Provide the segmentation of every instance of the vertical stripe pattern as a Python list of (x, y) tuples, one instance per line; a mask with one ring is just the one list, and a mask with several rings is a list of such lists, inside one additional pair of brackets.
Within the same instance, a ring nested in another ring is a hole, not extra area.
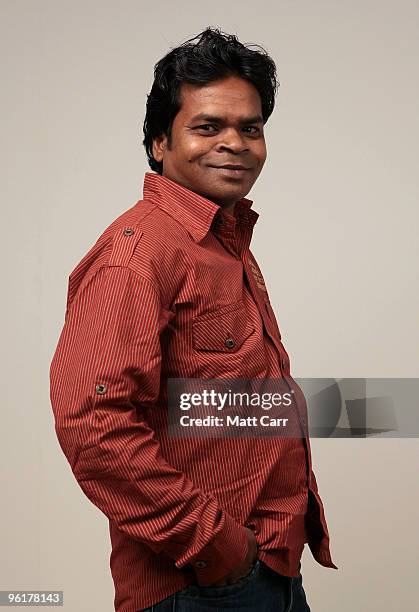
[[(70, 274), (64, 323), (50, 367), (50, 395), (58, 441), (85, 496), (108, 517), (112, 548), (110, 566), (115, 587), (115, 611), (135, 612), (161, 600), (191, 583), (197, 577), (201, 585), (209, 585), (225, 575), (247, 555), (247, 526), (254, 530), (259, 548), (258, 556), (276, 572), (289, 576), (296, 576), (304, 545), (307, 541), (315, 559), (326, 567), (335, 567), (330, 556), (328, 529), (311, 462), (309, 438), (175, 438), (167, 434), (167, 378), (285, 378), (291, 381), (290, 363), (259, 266), (249, 248), (258, 213), (252, 210), (252, 201), (245, 198), (236, 203), (234, 214), (227, 214), (213, 202), (160, 175), (147, 172), (144, 178), (144, 197), (110, 224)], [(303, 424), (307, 411), (303, 393), (295, 386), (293, 410)], [(226, 334), (234, 345), (226, 346)]]

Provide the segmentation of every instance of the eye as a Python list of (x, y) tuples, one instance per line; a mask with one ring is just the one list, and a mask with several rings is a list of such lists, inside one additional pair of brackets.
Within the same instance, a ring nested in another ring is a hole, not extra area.
[(255, 131), (249, 133), (254, 134), (255, 134), (259, 132), (261, 130), (258, 127), (254, 126), (247, 126), (243, 129), (247, 130), (246, 129), (254, 130)]
[[(197, 126), (193, 129), (200, 129), (206, 132), (211, 133), (211, 129), (214, 129), (216, 131), (217, 127), (212, 124), (203, 124), (198, 126)], [(210, 129), (208, 129), (209, 127)]]

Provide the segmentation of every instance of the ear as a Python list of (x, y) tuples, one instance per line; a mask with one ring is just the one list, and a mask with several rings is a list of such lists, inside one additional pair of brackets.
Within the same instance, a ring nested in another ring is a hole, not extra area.
[(158, 137), (153, 140), (152, 149), (154, 159), (158, 162), (161, 162), (163, 159), (163, 152), (167, 145), (167, 136), (166, 134), (162, 134), (162, 135)]

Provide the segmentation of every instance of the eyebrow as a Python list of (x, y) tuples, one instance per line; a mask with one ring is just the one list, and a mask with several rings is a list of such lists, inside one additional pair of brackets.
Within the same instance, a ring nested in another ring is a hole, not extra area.
[[(222, 123), (224, 122), (223, 118), (214, 115), (210, 115), (205, 113), (200, 113), (192, 117), (191, 121), (202, 120), (215, 123)], [(251, 117), (243, 117), (239, 119), (239, 123), (243, 124), (258, 123), (263, 123), (263, 119), (261, 115), (256, 115)]]

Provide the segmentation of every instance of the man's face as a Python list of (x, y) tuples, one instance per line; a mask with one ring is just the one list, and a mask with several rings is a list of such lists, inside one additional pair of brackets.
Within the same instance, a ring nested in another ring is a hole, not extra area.
[[(261, 171), (266, 158), (266, 146), (264, 137), (260, 95), (255, 87), (249, 82), (237, 76), (231, 76), (203, 85), (182, 84), (180, 90), (181, 107), (173, 122), (171, 144), (169, 145), (166, 134), (153, 141), (153, 153), (155, 160), (163, 162), (163, 176), (174, 181), (222, 206), (228, 212), (232, 212), (235, 202), (247, 195)], [(243, 169), (231, 169), (224, 166), (239, 166)]]

